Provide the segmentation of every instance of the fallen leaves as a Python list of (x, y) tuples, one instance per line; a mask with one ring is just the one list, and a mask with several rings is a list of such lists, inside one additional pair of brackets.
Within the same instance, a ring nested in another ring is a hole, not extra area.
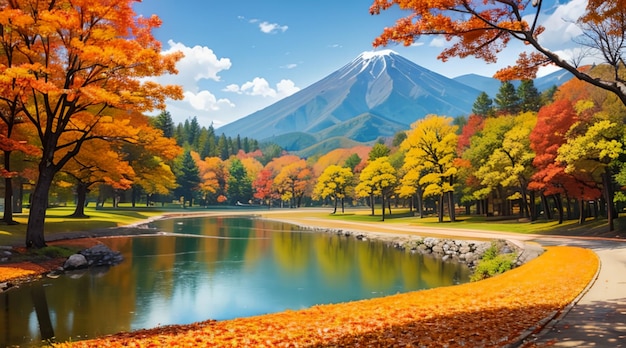
[(21, 263), (16, 263), (9, 266), (0, 266), (0, 282), (5, 282), (17, 279), (22, 279), (44, 273), (46, 270), (45, 268), (35, 264), (28, 262), (23, 262)]
[(493, 278), (473, 283), (402, 294), (382, 298), (337, 304), (315, 306), (307, 309), (217, 322), (212, 320), (188, 325), (176, 325), (113, 335), (94, 340), (57, 344), (56, 347), (145, 347), (190, 346), (232, 347), (239, 346), (272, 347), (394, 346), (499, 347), (516, 342), (522, 333), (534, 330), (541, 320), (555, 313), (574, 300), (594, 277), (599, 265), (598, 257), (590, 250), (573, 247), (553, 247), (538, 258), (525, 265)]

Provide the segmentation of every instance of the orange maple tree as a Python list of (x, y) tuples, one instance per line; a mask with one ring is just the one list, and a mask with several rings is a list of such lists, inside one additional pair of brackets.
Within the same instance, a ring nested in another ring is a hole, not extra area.
[[(556, 161), (558, 150), (567, 140), (567, 134), (571, 127), (578, 119), (575, 109), (570, 101), (562, 99), (544, 107), (537, 113), (537, 124), (529, 136), (531, 147), (536, 155), (533, 161), (533, 165), (537, 170), (533, 175), (529, 184), (529, 189), (541, 192), (544, 197), (545, 206), (545, 196), (553, 196), (559, 213), (559, 223), (563, 222), (563, 210), (562, 195), (577, 199), (581, 205), (579, 222), (583, 223), (585, 209), (581, 206), (587, 201), (599, 198), (601, 192), (596, 183), (585, 173), (566, 173), (566, 164)], [(545, 208), (546, 214), (550, 211)]]
[[(160, 20), (155, 16), (148, 18), (137, 16), (132, 7), (134, 0), (55, 0), (41, 1), (13, 0), (0, 4), (0, 22), (2, 46), (5, 54), (0, 55), (0, 67), (4, 78), (0, 82), (0, 98), (13, 100), (22, 117), (37, 129), (37, 141), (41, 149), (38, 178), (31, 196), (32, 200), (25, 241), (28, 247), (44, 247), (45, 242), (43, 229), (50, 187), (55, 174), (79, 152), (84, 142), (95, 137), (106, 137), (103, 133), (93, 134), (92, 130), (107, 117), (108, 108), (142, 111), (165, 107), (164, 102), (167, 97), (182, 98), (181, 87), (159, 85), (148, 78), (168, 73), (176, 73), (175, 63), (181, 57), (180, 53), (161, 55), (161, 44), (152, 36), (152, 30), (160, 25)], [(6, 59), (10, 54), (12, 63)]]
[(441, 36), (453, 43), (448, 47), (443, 49), (438, 58), (444, 61), (452, 57), (462, 58), (472, 56), (492, 63), (497, 61), (497, 56), (511, 40), (520, 40), (535, 50), (521, 53), (516, 65), (500, 70), (495, 76), (501, 80), (524, 79), (531, 79), (535, 77), (539, 67), (554, 64), (570, 72), (579, 79), (609, 91), (618, 96), (622, 103), (626, 104), (626, 79), (620, 71), (623, 67), (623, 43), (626, 38), (626, 0), (601, 1), (597, 0), (588, 1), (586, 12), (575, 22), (583, 32), (582, 38), (576, 38), (576, 42), (596, 53), (604, 59), (604, 63), (612, 68), (614, 72), (609, 78), (599, 79), (577, 69), (582, 56), (569, 62), (542, 44), (539, 39), (545, 28), (540, 23), (543, 4), (542, 0), (499, 0), (493, 1), (471, 0), (432, 0), (424, 1), (402, 0), (375, 0), (369, 10), (371, 14), (378, 14), (396, 5), (411, 14), (399, 19), (394, 26), (385, 28), (383, 32), (374, 42), (374, 46), (386, 45), (392, 42), (398, 42), (408, 46), (421, 36), (434, 35)]

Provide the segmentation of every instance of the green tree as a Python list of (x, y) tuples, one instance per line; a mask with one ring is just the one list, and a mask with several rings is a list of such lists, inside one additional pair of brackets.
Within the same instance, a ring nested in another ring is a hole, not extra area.
[(177, 191), (183, 199), (183, 207), (186, 207), (186, 202), (189, 201), (189, 207), (193, 205), (194, 194), (198, 189), (201, 180), (198, 166), (196, 164), (191, 154), (191, 151), (187, 149), (183, 154), (177, 167), (176, 175), (178, 187)]
[(229, 173), (227, 191), (231, 204), (244, 203), (248, 202), (252, 197), (252, 182), (248, 176), (245, 168), (240, 159), (234, 158), (231, 162), (229, 169)]
[(337, 165), (329, 165), (320, 176), (314, 189), (313, 194), (323, 199), (331, 196), (334, 201), (334, 207), (333, 214), (337, 212), (338, 201), (341, 200), (341, 205), (342, 213), (344, 213), (344, 199), (346, 196), (348, 190), (352, 184), (354, 174), (350, 168), (341, 167)]
[(481, 92), (478, 96), (473, 105), (472, 109), (472, 113), (479, 116), (486, 117), (494, 115), (493, 101), (486, 92)]
[(382, 143), (376, 142), (369, 153), (369, 160), (372, 161), (378, 158), (383, 157), (390, 156), (388, 155), (392, 152), (391, 151), (387, 146)]
[(356, 167), (357, 166), (361, 163), (361, 159), (358, 154), (355, 153), (351, 155), (345, 160), (344, 165), (345, 166), (349, 168), (350, 168), (353, 172)]
[(217, 149), (218, 157), (219, 157), (223, 160), (225, 160), (229, 158), (230, 152), (229, 146), (229, 142), (227, 138), (224, 133), (222, 133), (219, 138), (217, 144)]
[(504, 81), (501, 85), (497, 94), (494, 100), (496, 107), (497, 111), (501, 114), (517, 114), (520, 109), (520, 99), (517, 93), (514, 85), (509, 81)]
[(163, 136), (169, 138), (173, 138), (175, 135), (175, 126), (170, 113), (167, 111), (163, 111), (152, 120), (152, 121), (155, 128), (159, 129), (163, 132)]
[(520, 100), (520, 112), (527, 112), (529, 111), (534, 112), (538, 112), (542, 105), (542, 100), (541, 95), (536, 88), (533, 80), (523, 80), (517, 89), (517, 93)]

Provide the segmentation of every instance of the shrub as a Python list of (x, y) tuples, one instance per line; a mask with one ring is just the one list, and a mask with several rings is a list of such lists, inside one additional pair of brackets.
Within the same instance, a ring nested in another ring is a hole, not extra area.
[(514, 268), (517, 255), (515, 253), (499, 254), (499, 249), (496, 242), (492, 242), (491, 246), (486, 250), (470, 278), (470, 281), (477, 281), (491, 277), (495, 275), (503, 273)]
[(34, 250), (33, 253), (39, 256), (44, 256), (48, 258), (66, 258), (77, 252), (68, 248), (56, 246), (48, 246), (43, 248)]

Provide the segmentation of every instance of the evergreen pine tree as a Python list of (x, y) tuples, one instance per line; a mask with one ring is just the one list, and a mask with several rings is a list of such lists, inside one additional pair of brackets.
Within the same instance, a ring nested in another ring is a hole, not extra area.
[(175, 133), (175, 126), (170, 113), (167, 111), (163, 111), (153, 119), (153, 124), (155, 128), (159, 129), (163, 132), (163, 136), (169, 138), (174, 137)]
[(532, 111), (536, 112), (540, 109), (542, 105), (541, 96), (534, 84), (533, 80), (523, 80), (520, 85), (517, 89), (517, 93), (520, 100), (520, 108), (522, 112)]
[(472, 108), (472, 113), (479, 116), (485, 117), (492, 116), (494, 112), (493, 107), (493, 100), (489, 97), (487, 93), (483, 91), (479, 95), (475, 101)]
[(182, 156), (176, 170), (177, 182), (179, 186), (176, 192), (183, 197), (183, 207), (185, 207), (187, 201), (190, 207), (193, 203), (194, 193), (197, 189), (199, 183), (201, 182), (199, 174), (199, 169), (196, 164), (191, 155), (191, 151), (187, 149)]
[(239, 159), (236, 158), (232, 160), (229, 170), (228, 185), (228, 195), (229, 199), (232, 204), (243, 203), (247, 203), (252, 197), (252, 183), (242, 163)]
[(219, 138), (217, 144), (217, 153), (219, 157), (223, 160), (225, 160), (229, 158), (229, 143), (224, 133), (222, 133)]
[(494, 100), (496, 107), (497, 111), (502, 114), (517, 114), (520, 110), (520, 100), (514, 85), (509, 81), (504, 81), (501, 85), (499, 91), (496, 96)]

